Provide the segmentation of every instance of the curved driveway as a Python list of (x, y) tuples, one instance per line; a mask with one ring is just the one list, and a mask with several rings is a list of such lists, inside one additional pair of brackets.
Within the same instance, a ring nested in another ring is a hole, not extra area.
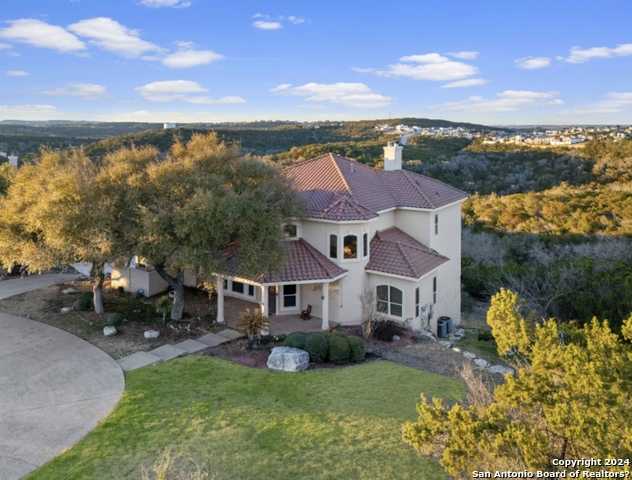
[(0, 479), (5, 480), (17, 479), (50, 460), (75, 443), (96, 426), (99, 421), (111, 411), (118, 401), (124, 389), (124, 376), (118, 364), (104, 352), (74, 335), (45, 324), (19, 317), (0, 313)]

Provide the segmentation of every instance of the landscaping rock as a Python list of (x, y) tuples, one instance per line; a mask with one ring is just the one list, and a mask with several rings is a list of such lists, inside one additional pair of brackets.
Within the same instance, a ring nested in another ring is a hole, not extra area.
[(269, 369), (289, 372), (297, 372), (307, 369), (309, 365), (309, 355), (306, 351), (290, 347), (274, 347), (267, 361), (267, 366)]
[(78, 289), (71, 287), (68, 288), (64, 289), (61, 292), (61, 293), (66, 295), (71, 294), (76, 294), (81, 292)]
[(103, 335), (107, 337), (115, 335), (118, 333), (117, 328), (113, 326), (105, 326), (103, 329)]
[(451, 348), (453, 344), (452, 343), (451, 341), (441, 340), (440, 339), (439, 344), (446, 348)]
[(159, 337), (160, 336), (160, 332), (156, 330), (148, 330), (144, 332), (144, 338), (147, 339), (155, 339)]
[(398, 335), (393, 335), (392, 339), (393, 341), (397, 341), (401, 340), (401, 337)]
[(60, 311), (63, 314), (69, 313), (69, 312), (73, 311), (73, 307), (71, 306), (69, 307), (62, 307)]
[(477, 358), (473, 360), (473, 361), (476, 366), (483, 369), (488, 367), (489, 364), (490, 363), (485, 360), (481, 358)]
[(470, 352), (466, 351), (464, 351), (463, 354), (464, 357), (470, 360), (472, 360), (476, 358), (476, 355)]
[(462, 352), (460, 351), (462, 350), (458, 347), (453, 347), (452, 350), (458, 353)]
[(514, 372), (512, 368), (501, 365), (494, 365), (490, 367), (489, 368), (490, 373), (506, 375), (504, 374), (513, 374)]

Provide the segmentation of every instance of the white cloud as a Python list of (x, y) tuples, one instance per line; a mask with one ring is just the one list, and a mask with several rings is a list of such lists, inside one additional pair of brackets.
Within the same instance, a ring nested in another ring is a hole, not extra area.
[(551, 64), (551, 59), (548, 57), (525, 57), (514, 60), (514, 62), (518, 68), (529, 70), (533, 70), (538, 69), (549, 67)]
[(171, 81), (160, 81), (152, 82), (136, 88), (143, 98), (149, 101), (156, 102), (163, 102), (182, 101), (194, 104), (214, 105), (221, 104), (241, 104), (247, 101), (241, 97), (235, 96), (228, 96), (217, 98), (212, 98), (204, 95), (208, 90), (196, 82), (185, 80), (173, 80)]
[(26, 18), (24, 19), (12, 20), (8, 22), (9, 26), (0, 30), (0, 38), (28, 44), (29, 45), (56, 50), (60, 52), (76, 52), (85, 50), (86, 46), (80, 39), (62, 27), (49, 24), (40, 20)]
[(442, 85), (442, 88), (461, 88), (474, 86), (483, 85), (488, 83), (486, 79), (480, 78), (473, 78), (469, 79), (459, 80)]
[(252, 24), (255, 28), (263, 30), (278, 30), (284, 27), (282, 25), (279, 21), (263, 20), (255, 20)]
[(182, 49), (168, 55), (162, 59), (162, 63), (167, 67), (176, 69), (183, 68), (189, 68), (210, 63), (222, 59), (222, 55), (210, 50)]
[(583, 63), (594, 59), (619, 57), (632, 55), (632, 43), (628, 43), (626, 44), (620, 44), (615, 47), (594, 47), (590, 48), (572, 47), (567, 58), (562, 57), (560, 58), (569, 63)]
[(366, 69), (356, 68), (355, 71), (362, 71), (366, 73), (373, 73), (380, 76), (389, 77), (403, 77), (418, 80), (443, 81), (449, 81), (458, 80), (474, 76), (478, 74), (478, 69), (474, 66), (460, 61), (452, 60), (445, 56), (438, 53), (427, 53), (405, 56), (401, 57), (398, 63), (390, 65), (384, 69)]
[(478, 51), (459, 51), (457, 52), (451, 52), (447, 54), (450, 55), (450, 56), (464, 60), (474, 60), (478, 58), (480, 54)]
[(293, 16), (288, 16), (287, 19), (288, 22), (293, 24), (296, 25), (302, 24), (305, 23), (305, 19), (303, 17)]
[(55, 106), (49, 105), (32, 105), (29, 104), (25, 105), (0, 105), (0, 120), (5, 120), (9, 119), (14, 120), (38, 120), (44, 118), (51, 118), (51, 115), (57, 111)]
[(186, 8), (191, 6), (191, 2), (186, 0), (141, 0), (139, 3), (145, 6), (156, 8), (168, 7), (175, 8)]
[(252, 23), (253, 27), (263, 30), (278, 30), (284, 28), (284, 24), (299, 25), (304, 24), (307, 20), (303, 17), (293, 15), (274, 17), (268, 14), (262, 13), (257, 13), (252, 16), (254, 20)]
[(291, 86), (292, 88), (292, 84), (288, 83), (286, 83), (278, 85), (270, 90), (273, 93), (279, 93), (288, 90)]
[(69, 96), (80, 97), (86, 99), (94, 99), (106, 94), (106, 88), (102, 85), (90, 83), (72, 83), (60, 88), (44, 91), (44, 94), (52, 96)]
[(326, 84), (311, 82), (306, 84), (298, 86), (291, 86), (291, 84), (282, 84), (272, 89), (271, 91), (278, 94), (303, 97), (307, 102), (324, 102), (357, 108), (378, 108), (386, 106), (391, 103), (391, 98), (372, 91), (366, 84), (362, 83), (342, 82)]
[(608, 113), (616, 113), (624, 111), (632, 110), (632, 92), (609, 92), (604, 99), (594, 104), (574, 110), (577, 113), (585, 114)]
[(558, 92), (546, 92), (523, 90), (505, 90), (497, 94), (496, 98), (488, 99), (478, 96), (472, 96), (464, 100), (455, 102), (448, 102), (436, 107), (438, 108), (453, 111), (488, 112), (505, 112), (518, 110), (522, 108), (535, 106), (558, 105), (563, 104)]
[(4, 43), (0, 43), (0, 51), (5, 50), (9, 50), (13, 48), (12, 45)]
[(8, 70), (7, 72), (6, 70), (6, 75), (10, 77), (22, 77), (29, 76), (29, 73), (23, 70)]
[(139, 32), (128, 28), (113, 19), (106, 17), (98, 17), (78, 21), (67, 28), (81, 37), (89, 38), (92, 43), (105, 50), (127, 57), (138, 57), (149, 52), (157, 52), (163, 50), (155, 44), (144, 40), (139, 36)]

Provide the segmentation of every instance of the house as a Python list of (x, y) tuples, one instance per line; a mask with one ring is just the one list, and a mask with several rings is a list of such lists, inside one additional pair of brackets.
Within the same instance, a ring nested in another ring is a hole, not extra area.
[(384, 170), (377, 170), (351, 159), (333, 154), (327, 154), (289, 166), (283, 170), (306, 209), (304, 218), (288, 221), (284, 229), (285, 263), (275, 272), (265, 274), (258, 278), (218, 277), (217, 286), (219, 301), (218, 320), (223, 320), (223, 296), (232, 296), (258, 304), (266, 315), (296, 315), (311, 305), (313, 315), (321, 319), (324, 330), (334, 323), (345, 325), (360, 325), (365, 318), (368, 307), (388, 318), (403, 322), (413, 329), (431, 328), (435, 333), (437, 317), (448, 316), (459, 324), (461, 316), (461, 205), (467, 195), (459, 190), (436, 180), (402, 169), (402, 145), (392, 143), (384, 148)]
[(311, 306), (311, 314), (320, 319), (322, 328), (327, 329), (334, 323), (346, 326), (361, 324), (370, 310), (418, 330), (429, 328), (436, 333), (437, 317), (449, 316), (458, 324), (461, 317), (461, 205), (467, 196), (464, 192), (436, 180), (402, 169), (402, 145), (391, 143), (384, 148), (384, 169), (377, 170), (351, 159), (330, 153), (294, 164), (282, 170), (306, 209), (301, 219), (289, 219), (284, 228), (284, 263), (275, 270), (250, 279), (237, 276), (238, 252), (230, 258), (228, 276), (217, 275), (218, 321), (224, 322), (224, 296), (234, 297), (257, 304), (273, 323), (276, 316), (297, 315)]

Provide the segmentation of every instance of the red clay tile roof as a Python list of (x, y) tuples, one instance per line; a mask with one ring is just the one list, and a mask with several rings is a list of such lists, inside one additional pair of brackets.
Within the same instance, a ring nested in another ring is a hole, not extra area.
[[(348, 272), (331, 261), (310, 244), (302, 239), (281, 242), (284, 253), (284, 259), (279, 271), (262, 274), (250, 279), (262, 283), (273, 283), (296, 282), (323, 280), (332, 280)], [(233, 248), (231, 252), (227, 252), (231, 257), (228, 262), (229, 275), (238, 276), (238, 248)]]
[(366, 270), (402, 276), (417, 279), (449, 260), (448, 258), (425, 246), (397, 228), (393, 227), (375, 234), (370, 244), (370, 258)]
[(340, 221), (359, 220), (366, 220), (377, 216), (377, 212), (391, 208), (404, 207), (435, 209), (466, 198), (466, 193), (437, 180), (412, 172), (403, 170), (393, 171), (377, 170), (349, 158), (329, 153), (316, 158), (300, 162), (284, 169), (283, 173), (289, 178), (294, 189), (304, 202), (308, 217)]

